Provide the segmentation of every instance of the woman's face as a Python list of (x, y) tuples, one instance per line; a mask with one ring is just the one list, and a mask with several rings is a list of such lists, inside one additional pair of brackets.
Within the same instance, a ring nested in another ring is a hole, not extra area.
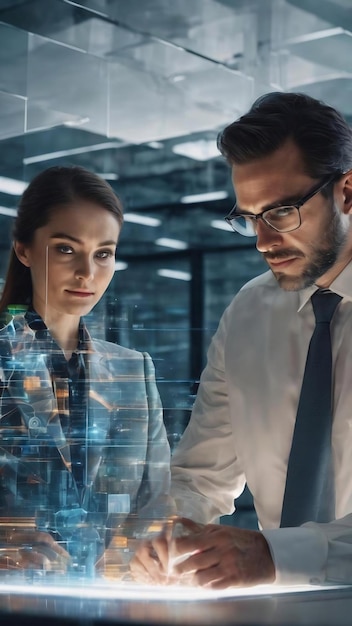
[(82, 316), (90, 312), (105, 292), (114, 274), (115, 266), (115, 254), (120, 228), (118, 221), (112, 213), (94, 202), (79, 199), (73, 203), (53, 210), (50, 220), (46, 225), (36, 230), (31, 244), (27, 245), (15, 241), (15, 251), (20, 261), (30, 268), (33, 287), (33, 307), (45, 319), (66, 315)]

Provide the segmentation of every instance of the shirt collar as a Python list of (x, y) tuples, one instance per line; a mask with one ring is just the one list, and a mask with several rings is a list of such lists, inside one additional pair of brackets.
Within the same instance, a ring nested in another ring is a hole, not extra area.
[[(30, 308), (27, 311), (24, 316), (27, 322), (29, 327), (33, 330), (37, 339), (46, 340), (55, 343), (53, 338), (51, 336), (50, 332), (45, 323), (41, 317), (34, 309)], [(83, 351), (88, 349), (88, 344), (90, 337), (88, 331), (82, 319), (80, 319), (79, 326), (79, 331), (78, 340), (77, 351)]]
[[(352, 261), (350, 261), (346, 267), (342, 271), (331, 284), (329, 287), (330, 290), (344, 298), (352, 302)], [(306, 288), (299, 291), (299, 303), (298, 312), (302, 309), (311, 297), (318, 288), (315, 284), (311, 286)]]

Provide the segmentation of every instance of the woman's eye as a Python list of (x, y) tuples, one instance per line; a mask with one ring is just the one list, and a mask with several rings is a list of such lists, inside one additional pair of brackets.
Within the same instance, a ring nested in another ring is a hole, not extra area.
[(96, 256), (100, 259), (107, 259), (112, 257), (113, 256), (113, 252), (110, 250), (103, 250), (105, 251), (101, 251), (97, 252)]
[(72, 254), (73, 252), (73, 250), (71, 246), (65, 245), (59, 245), (61, 246), (57, 246), (57, 250), (62, 253), (65, 254)]

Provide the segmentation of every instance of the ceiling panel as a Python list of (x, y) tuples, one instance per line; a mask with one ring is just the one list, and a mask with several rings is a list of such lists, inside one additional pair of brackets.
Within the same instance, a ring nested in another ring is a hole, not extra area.
[[(88, 130), (106, 135), (108, 127), (107, 120), (108, 74), (107, 64), (104, 60), (36, 35), (30, 35), (29, 40), (28, 69), (28, 85), (27, 89), (28, 107), (27, 130), (33, 130), (49, 127), (56, 124), (69, 122), (73, 125), (83, 125)], [(41, 117), (36, 114), (39, 106), (42, 112)], [(50, 124), (51, 117), (55, 123)]]
[[(291, 54), (302, 57), (313, 63), (314, 63), (343, 72), (350, 73), (352, 78), (352, 32), (344, 30), (341, 26), (312, 33), (291, 39), (285, 45)], [(352, 3), (351, 5), (351, 13), (352, 11)]]
[(296, 85), (294, 89), (296, 91), (303, 91), (316, 98), (324, 101), (342, 112), (346, 118), (352, 120), (352, 80), (348, 77), (337, 77), (335, 78), (312, 82), (312, 84)]
[(299, 8), (306, 12), (319, 17), (334, 26), (341, 26), (352, 31), (352, 9), (350, 0), (287, 0), (289, 4)]
[(25, 131), (26, 107), (26, 100), (22, 97), (10, 94), (4, 92), (0, 92), (0, 140), (23, 134)]

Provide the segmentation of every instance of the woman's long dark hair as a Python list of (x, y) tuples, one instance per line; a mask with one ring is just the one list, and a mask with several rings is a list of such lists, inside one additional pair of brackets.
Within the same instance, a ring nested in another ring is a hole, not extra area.
[[(52, 214), (55, 210), (78, 200), (87, 200), (95, 203), (113, 214), (121, 226), (123, 222), (123, 211), (121, 202), (107, 182), (94, 173), (78, 166), (57, 166), (45, 170), (35, 177), (24, 192), (19, 202), (18, 213), (14, 223), (13, 234), (14, 240), (28, 245), (32, 242), (35, 231), (48, 223)], [(32, 283), (30, 269), (21, 263), (12, 248), (3, 291), (0, 300), (0, 312), (4, 311), (10, 304), (22, 304), (29, 303), (32, 298)]]

